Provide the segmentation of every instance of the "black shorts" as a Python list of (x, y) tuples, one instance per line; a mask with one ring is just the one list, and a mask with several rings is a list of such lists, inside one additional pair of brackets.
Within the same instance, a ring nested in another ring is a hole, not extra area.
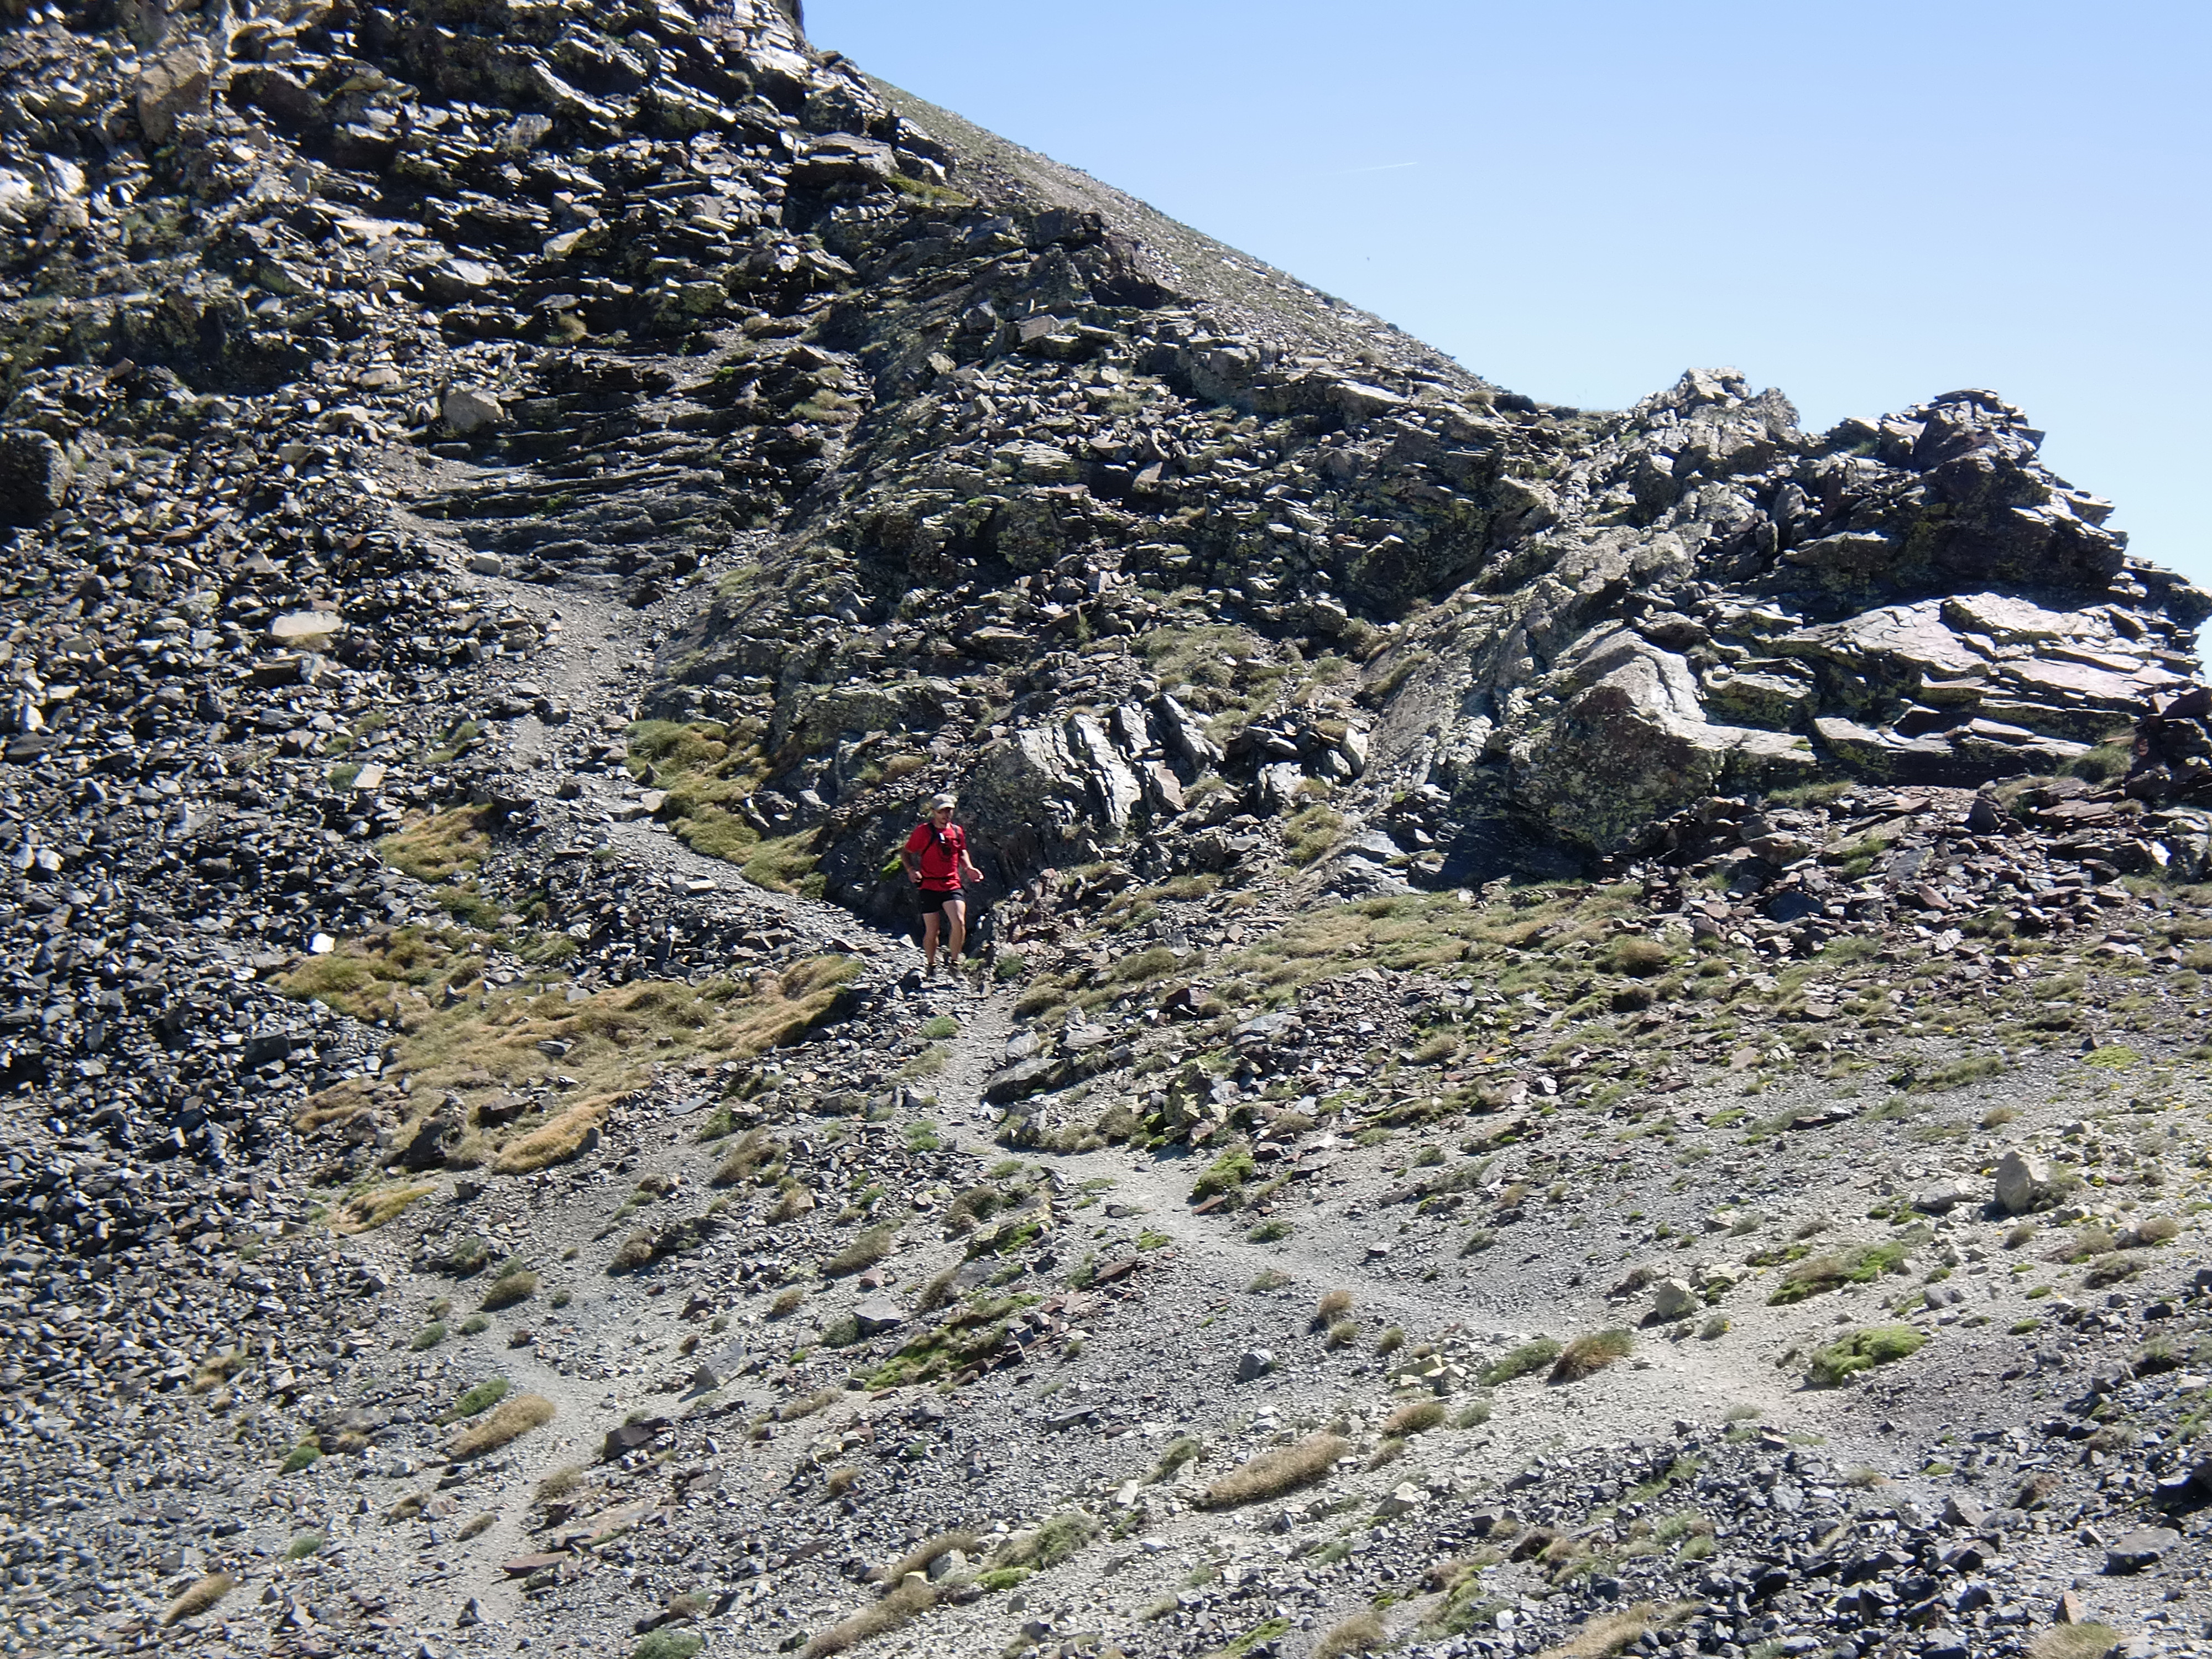
[(963, 892), (958, 889), (945, 890), (921, 889), (917, 890), (919, 912), (923, 915), (939, 914), (945, 902), (963, 901), (964, 897)]

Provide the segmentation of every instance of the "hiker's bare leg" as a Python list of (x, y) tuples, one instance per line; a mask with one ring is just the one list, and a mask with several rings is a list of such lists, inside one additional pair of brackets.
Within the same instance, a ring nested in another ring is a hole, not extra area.
[(964, 901), (948, 901), (942, 908), (948, 924), (947, 957), (949, 964), (957, 966), (961, 957), (965, 941)]
[(939, 915), (936, 908), (923, 912), (924, 949), (927, 969), (934, 971), (939, 947)]

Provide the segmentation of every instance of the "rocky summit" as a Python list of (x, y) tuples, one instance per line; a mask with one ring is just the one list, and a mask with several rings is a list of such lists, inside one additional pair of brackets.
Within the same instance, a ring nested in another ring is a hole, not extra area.
[[(1978, 389), (1816, 434), (1730, 369), (1694, 370), (1626, 412), (1559, 408), (1492, 386), (1387, 325), (813, 48), (793, 2), (0, 0), (0, 669), (7, 678), (0, 773), (0, 1649), (10, 1655), (757, 1655), (2014, 1656), (2212, 1653), (2212, 702), (2193, 652), (2212, 599), (2128, 553), (2103, 501), (2051, 474), (2023, 412)], [(954, 791), (981, 872), (966, 957), (926, 975), (897, 848), (938, 791)]]

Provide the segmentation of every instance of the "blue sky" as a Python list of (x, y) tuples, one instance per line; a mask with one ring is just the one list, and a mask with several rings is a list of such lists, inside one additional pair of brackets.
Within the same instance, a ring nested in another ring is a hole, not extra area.
[(1617, 408), (1668, 383), (1686, 366), (1729, 364), (1791, 396), (1809, 427), (1888, 410), (1960, 386), (1994, 387), (2051, 433), (2045, 455), (2063, 475), (2115, 501), (2135, 550), (2212, 586), (2200, 398), (2212, 384), (2208, 165), (2212, 151), (2212, 8), (2199, 3), (1773, 0), (1492, 0), (1059, 4), (1035, 0), (807, 0), (811, 36), (913, 92), (1146, 199), (1194, 227), (1384, 316), (1502, 385), (1554, 402)]

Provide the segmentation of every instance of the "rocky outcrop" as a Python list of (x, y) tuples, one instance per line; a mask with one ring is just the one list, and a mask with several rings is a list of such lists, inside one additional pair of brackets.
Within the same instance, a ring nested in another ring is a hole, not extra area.
[[(813, 51), (784, 6), (589, 18), (514, 4), (415, 0), (407, 8), (164, 19), (152, 45), (40, 26), (18, 31), (13, 74), (75, 77), (81, 100), (8, 104), (9, 398), (0, 502), (32, 564), (58, 556), (38, 531), (76, 474), (112, 477), (114, 447), (150, 432), (211, 459), (246, 424), (292, 469), (295, 504), (337, 467), (378, 454), (418, 458), (422, 487), (345, 504), (349, 535), (388, 527), (494, 574), (615, 581), (636, 600), (711, 579), (716, 604), (661, 653), (648, 709), (747, 750), (744, 821), (758, 835), (803, 835), (842, 900), (874, 905), (886, 847), (927, 789), (964, 792), (990, 868), (1007, 883), (1126, 843), (1173, 869), (1218, 868), (1224, 827), (1317, 852), (1448, 880), (1614, 852), (1692, 801), (1838, 773), (1906, 785), (2060, 770), (2184, 684), (2204, 596), (2127, 556), (2103, 502), (2052, 476), (2021, 411), (1979, 390), (1808, 434), (1784, 397), (1705, 370), (1618, 414), (1555, 407), (1500, 390), (1378, 322)], [(204, 520), (186, 503), (142, 515), (131, 544), (228, 552), (240, 520)]]

